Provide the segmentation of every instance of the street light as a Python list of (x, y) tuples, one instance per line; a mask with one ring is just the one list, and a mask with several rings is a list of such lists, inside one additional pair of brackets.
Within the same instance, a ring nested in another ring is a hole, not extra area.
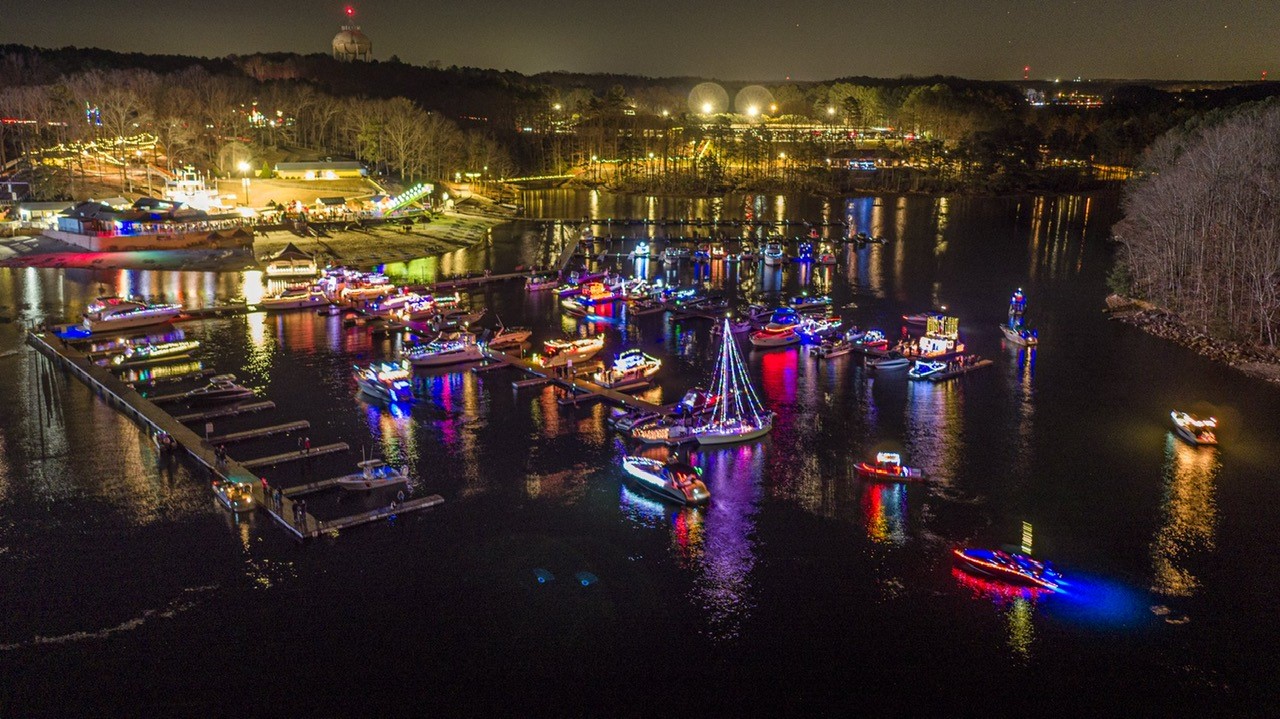
[(250, 183), (249, 172), (251, 168), (249, 162), (243, 160), (238, 162), (237, 168), (242, 172), (242, 184), (244, 192), (244, 202), (245, 206), (250, 206)]
[(704, 102), (702, 105), (702, 113), (705, 115), (709, 115), (713, 113), (714, 107), (711, 102)]
[(747, 108), (747, 115), (753, 118), (759, 115), (759, 108), (753, 105)]

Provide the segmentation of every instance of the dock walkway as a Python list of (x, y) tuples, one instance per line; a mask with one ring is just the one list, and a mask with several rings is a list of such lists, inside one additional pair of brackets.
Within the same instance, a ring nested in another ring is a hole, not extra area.
[(570, 379), (557, 376), (553, 370), (535, 364), (529, 360), (499, 351), (486, 348), (484, 351), (487, 357), (495, 361), (501, 361), (532, 375), (542, 381), (525, 380), (514, 383), (517, 388), (534, 384), (554, 383), (566, 388), (581, 400), (585, 400), (587, 395), (593, 395), (630, 409), (637, 409), (662, 413), (663, 407), (622, 392), (606, 388), (592, 382), (576, 378)]

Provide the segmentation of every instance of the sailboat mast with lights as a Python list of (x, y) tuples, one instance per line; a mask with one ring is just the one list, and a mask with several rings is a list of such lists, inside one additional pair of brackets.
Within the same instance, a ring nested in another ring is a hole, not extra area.
[(723, 321), (721, 348), (711, 391), (716, 403), (708, 423), (694, 429), (694, 433), (701, 445), (725, 444), (755, 439), (765, 435), (772, 429), (773, 413), (764, 408), (752, 385), (729, 325), (729, 321), (726, 317)]

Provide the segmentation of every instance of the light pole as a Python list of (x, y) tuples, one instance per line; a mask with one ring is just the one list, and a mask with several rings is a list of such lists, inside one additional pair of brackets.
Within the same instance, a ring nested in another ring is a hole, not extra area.
[(250, 179), (248, 174), (251, 167), (249, 162), (243, 160), (238, 163), (237, 167), (242, 173), (242, 185), (244, 192), (244, 204), (246, 207), (250, 206)]

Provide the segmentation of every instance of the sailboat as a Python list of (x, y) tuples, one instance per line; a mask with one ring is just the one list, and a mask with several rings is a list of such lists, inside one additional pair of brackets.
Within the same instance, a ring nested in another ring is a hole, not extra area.
[(725, 444), (756, 439), (765, 435), (772, 429), (773, 413), (765, 409), (756, 394), (748, 376), (729, 325), (729, 319), (725, 318), (722, 326), (720, 358), (715, 371), (711, 393), (717, 400), (706, 424), (693, 428), (693, 434), (701, 445)]

